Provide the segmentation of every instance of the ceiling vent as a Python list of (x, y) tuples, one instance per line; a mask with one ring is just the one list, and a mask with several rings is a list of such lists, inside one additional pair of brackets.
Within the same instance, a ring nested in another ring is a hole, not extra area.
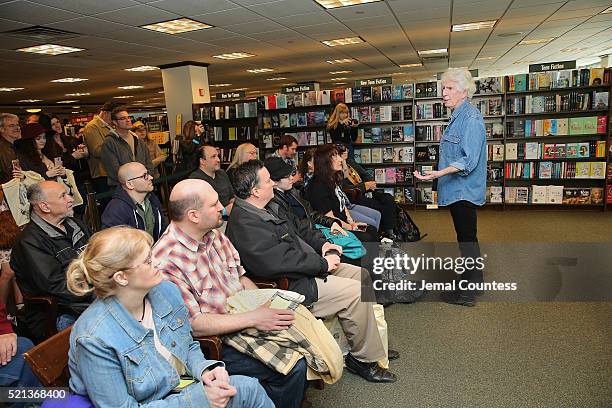
[(443, 61), (448, 59), (448, 55), (433, 55), (429, 56), (421, 56), (421, 59), (425, 62), (438, 62)]
[(48, 42), (72, 38), (80, 36), (82, 34), (57, 29), (40, 26), (33, 26), (25, 28), (7, 31), (1, 33), (7, 36), (24, 40), (28, 40), (38, 42)]

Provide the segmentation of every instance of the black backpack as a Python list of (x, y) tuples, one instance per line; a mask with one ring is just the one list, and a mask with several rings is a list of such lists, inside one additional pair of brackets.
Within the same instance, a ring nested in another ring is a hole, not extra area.
[(396, 205), (396, 209), (397, 217), (396, 226), (394, 230), (394, 234), (403, 242), (414, 242), (419, 241), (424, 238), (428, 234), (421, 235), (418, 227), (417, 226), (408, 214), (405, 209), (404, 209)]

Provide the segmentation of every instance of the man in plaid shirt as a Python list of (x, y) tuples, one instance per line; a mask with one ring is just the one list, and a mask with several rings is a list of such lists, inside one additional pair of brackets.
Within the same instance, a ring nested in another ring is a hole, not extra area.
[[(222, 206), (215, 191), (205, 180), (189, 179), (178, 183), (171, 192), (169, 214), (172, 222), (153, 248), (153, 255), (160, 263), (159, 268), (166, 279), (176, 284), (180, 290), (187, 306), (193, 331), (195, 336), (223, 335), (251, 327), (263, 331), (282, 330), (292, 325), (294, 318), (293, 311), (276, 309), (262, 306), (251, 312), (230, 315), (226, 307), (226, 299), (242, 289), (257, 289), (256, 285), (244, 275), (245, 271), (240, 262), (239, 254), (226, 236), (216, 229), (222, 224)], [(306, 364), (302, 358), (287, 375), (278, 373), (259, 361), (224, 344), (222, 351), (222, 358), (230, 375), (244, 375), (257, 378), (277, 407), (299, 407), (303, 398), (306, 385)]]

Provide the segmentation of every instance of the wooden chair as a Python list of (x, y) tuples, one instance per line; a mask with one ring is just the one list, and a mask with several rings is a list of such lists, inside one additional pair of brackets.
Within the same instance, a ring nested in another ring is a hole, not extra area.
[(57, 333), (56, 323), (58, 314), (58, 307), (55, 298), (48, 296), (41, 296), (29, 295), (24, 293), (23, 295), (25, 312), (28, 313), (32, 310), (37, 310), (45, 314), (44, 325), (43, 338), (38, 340), (44, 340), (49, 338)]
[(362, 195), (361, 191), (357, 188), (350, 188), (346, 187), (342, 189), (349, 199), (351, 203), (356, 203), (360, 200)]
[(70, 344), (69, 340), (72, 326), (58, 333), (24, 353), (24, 358), (44, 387), (67, 387), (69, 378), (68, 361), (68, 355)]

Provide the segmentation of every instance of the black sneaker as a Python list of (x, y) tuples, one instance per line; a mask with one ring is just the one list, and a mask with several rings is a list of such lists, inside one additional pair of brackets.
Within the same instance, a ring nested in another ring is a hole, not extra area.
[(400, 353), (397, 351), (392, 349), (388, 349), (388, 360), (390, 361), (395, 360), (400, 358)]
[(453, 304), (458, 305), (469, 307), (473, 307), (476, 305), (475, 296), (472, 294), (468, 294), (464, 292), (454, 291), (448, 291), (446, 292), (442, 292), (440, 296), (441, 300), (449, 304)]
[(377, 362), (368, 363), (357, 360), (349, 353), (346, 357), (345, 362), (347, 370), (362, 377), (369, 382), (382, 383), (392, 383), (397, 381), (397, 377), (389, 371), (380, 367)]

